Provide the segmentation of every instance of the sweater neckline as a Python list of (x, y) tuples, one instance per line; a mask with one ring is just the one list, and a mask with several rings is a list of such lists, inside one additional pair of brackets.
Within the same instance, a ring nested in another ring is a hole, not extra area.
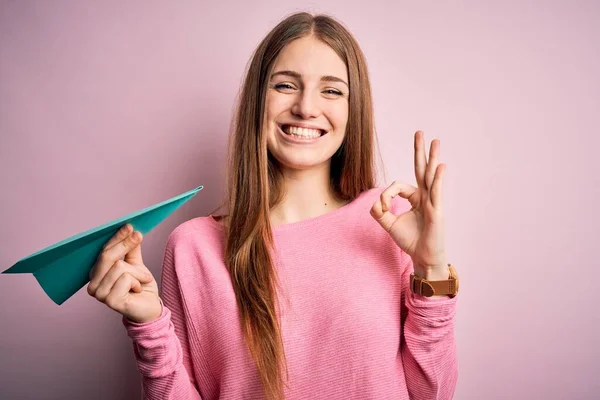
[[(353, 209), (359, 201), (364, 197), (368, 190), (365, 190), (359, 194), (356, 198), (336, 209), (320, 215), (295, 222), (281, 224), (271, 228), (274, 233), (297, 229), (325, 222), (330, 220)], [(215, 216), (209, 214), (208, 219), (211, 225), (224, 232), (224, 227), (220, 221), (215, 219)]]

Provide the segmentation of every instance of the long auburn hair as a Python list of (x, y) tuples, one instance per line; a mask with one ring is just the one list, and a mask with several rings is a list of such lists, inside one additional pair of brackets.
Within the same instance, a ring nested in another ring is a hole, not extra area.
[(229, 149), (227, 180), (227, 204), (229, 212), (226, 225), (225, 261), (230, 274), (239, 310), (241, 327), (251, 354), (255, 362), (267, 400), (284, 399), (284, 372), (287, 380), (287, 369), (278, 315), (277, 274), (271, 254), (273, 242), (269, 210), (284, 197), (283, 177), (276, 160), (269, 154), (264, 129), (265, 103), (270, 77), (274, 63), (282, 49), (292, 41), (310, 35), (330, 46), (346, 64), (349, 78), (349, 111), (345, 138), (340, 148), (333, 156), (331, 162), (331, 183), (333, 191), (340, 200), (353, 201), (361, 192), (375, 187), (376, 169), (374, 158), (375, 136), (371, 90), (365, 58), (357, 42), (348, 30), (332, 17), (301, 12), (287, 17), (271, 30), (256, 48), (246, 72), (233, 121)]

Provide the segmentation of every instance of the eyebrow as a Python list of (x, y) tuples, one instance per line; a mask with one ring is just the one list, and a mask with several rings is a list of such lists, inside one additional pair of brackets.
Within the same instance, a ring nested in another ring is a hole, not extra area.
[[(298, 79), (300, 79), (302, 75), (299, 73), (295, 71), (285, 70), (273, 73), (271, 76), (271, 80), (275, 77), (280, 75), (292, 77)], [(335, 76), (329, 75), (327, 75), (320, 78), (321, 82), (339, 82), (345, 84), (349, 89), (349, 86), (347, 82), (342, 79)]]

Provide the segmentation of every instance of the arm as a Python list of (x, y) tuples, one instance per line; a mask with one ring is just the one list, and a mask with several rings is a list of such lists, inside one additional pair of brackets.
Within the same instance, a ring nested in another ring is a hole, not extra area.
[(453, 398), (458, 375), (458, 370), (454, 326), (457, 297), (451, 298), (447, 297), (423, 298), (412, 293), (409, 287), (410, 275), (413, 270), (412, 258), (403, 252), (403, 263), (401, 309), (402, 332), (401, 353), (410, 398), (416, 400), (449, 400)]
[(143, 398), (148, 400), (169, 399), (183, 400), (188, 399), (201, 400), (193, 374), (184, 308), (178, 280), (175, 268), (172, 240), (168, 240), (165, 252), (162, 275), (162, 292), (163, 310), (162, 314), (157, 320), (143, 324), (138, 324), (124, 318), (123, 322), (133, 342), (134, 354), (141, 377), (143, 392)]

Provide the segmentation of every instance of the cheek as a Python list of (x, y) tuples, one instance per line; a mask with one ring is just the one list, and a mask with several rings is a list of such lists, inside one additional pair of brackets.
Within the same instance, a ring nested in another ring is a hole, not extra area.
[(290, 96), (286, 96), (276, 93), (270, 92), (267, 96), (265, 104), (265, 110), (267, 118), (269, 121), (275, 118), (280, 114), (291, 107)]
[(271, 118), (273, 114), (273, 97), (268, 95), (265, 100), (265, 116), (267, 121), (268, 121), (273, 118)]
[(348, 108), (347, 104), (341, 104), (341, 105), (330, 108), (329, 115), (330, 121), (334, 126), (336, 130), (344, 130), (347, 124), (348, 118)]

